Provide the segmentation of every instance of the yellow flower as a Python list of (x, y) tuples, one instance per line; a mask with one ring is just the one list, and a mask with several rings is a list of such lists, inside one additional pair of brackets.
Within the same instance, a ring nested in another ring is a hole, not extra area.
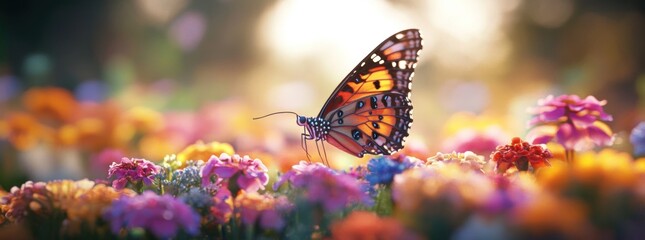
[(192, 160), (196, 161), (199, 160), (208, 161), (212, 155), (219, 156), (223, 153), (226, 153), (234, 156), (235, 152), (232, 146), (228, 143), (212, 142), (205, 144), (201, 141), (198, 141), (197, 143), (190, 145), (183, 150), (177, 154), (177, 159), (184, 165), (188, 160)]
[(137, 194), (130, 189), (117, 190), (103, 184), (96, 184), (95, 186), (77, 197), (71, 200), (70, 205), (75, 206), (67, 209), (67, 219), (68, 221), (65, 227), (64, 231), (69, 234), (74, 235), (78, 233), (83, 225), (92, 228), (96, 227), (97, 220), (99, 220), (105, 209), (109, 207), (112, 203), (115, 200), (122, 196), (133, 196)]
[(125, 117), (126, 121), (133, 125), (137, 130), (143, 133), (148, 133), (157, 131), (163, 127), (163, 119), (161, 113), (155, 111), (151, 109), (142, 107), (136, 107), (131, 109), (126, 113)]
[(50, 198), (51, 202), (53, 208), (60, 209), (65, 211), (71, 208), (78, 207), (72, 202), (86, 192), (94, 186), (94, 182), (86, 179), (78, 181), (66, 180), (51, 181), (47, 183), (46, 187), (50, 194)]
[(538, 172), (538, 181), (548, 189), (559, 191), (566, 187), (570, 183), (577, 183), (592, 186), (599, 189), (610, 189), (629, 188), (635, 185), (639, 177), (640, 161), (634, 161), (629, 154), (611, 149), (605, 149), (597, 153), (593, 152), (586, 152), (578, 155), (572, 165), (568, 166), (562, 162), (556, 163), (550, 168)]
[(157, 134), (149, 134), (144, 136), (139, 142), (139, 149), (141, 156), (147, 159), (154, 159), (155, 162), (164, 158), (167, 154), (175, 152), (179, 150), (177, 143), (173, 141), (175, 139), (167, 134), (159, 133)]

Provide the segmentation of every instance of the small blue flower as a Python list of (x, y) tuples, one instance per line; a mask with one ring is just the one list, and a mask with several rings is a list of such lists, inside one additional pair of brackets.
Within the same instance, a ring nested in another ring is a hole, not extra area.
[(364, 178), (373, 186), (377, 184), (391, 184), (395, 175), (403, 172), (408, 169), (419, 165), (420, 161), (414, 158), (406, 157), (401, 155), (397, 159), (393, 159), (387, 156), (382, 156), (375, 158), (371, 159), (368, 163), (367, 167), (369, 172)]
[(201, 182), (200, 169), (203, 164), (202, 162), (195, 162), (189, 161), (187, 164), (188, 166), (182, 169), (173, 170), (170, 176), (163, 175), (158, 177), (162, 180), (163, 185), (166, 186), (166, 190), (174, 196), (177, 196), (189, 192), (189, 190), (193, 188), (197, 188), (201, 186)]
[(199, 213), (203, 215), (206, 215), (214, 204), (213, 197), (208, 193), (199, 188), (194, 187), (179, 196), (180, 199)]
[(645, 155), (645, 122), (640, 122), (632, 131), (630, 137), (630, 142), (632, 143), (634, 151), (634, 155), (637, 156), (641, 156)]

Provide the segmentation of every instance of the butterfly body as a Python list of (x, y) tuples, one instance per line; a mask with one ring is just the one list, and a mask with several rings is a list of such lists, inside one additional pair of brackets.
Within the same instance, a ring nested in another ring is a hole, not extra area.
[(388, 155), (402, 149), (412, 122), (412, 104), (410, 98), (411, 84), (419, 52), (422, 48), (420, 32), (414, 28), (398, 32), (381, 43), (360, 62), (343, 80), (336, 88), (323, 107), (317, 117), (311, 117), (297, 116), (297, 124), (306, 128), (302, 136), (305, 140), (325, 141), (346, 152), (361, 158), (365, 154), (383, 154)]

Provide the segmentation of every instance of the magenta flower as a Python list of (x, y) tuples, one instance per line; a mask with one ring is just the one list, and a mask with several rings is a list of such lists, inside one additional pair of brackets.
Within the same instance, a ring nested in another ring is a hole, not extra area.
[(151, 185), (153, 180), (154, 176), (160, 172), (161, 168), (153, 163), (147, 160), (143, 159), (138, 159), (134, 158), (130, 159), (125, 157), (122, 158), (120, 163), (114, 162), (111, 164), (108, 173), (108, 178), (113, 179), (112, 186), (116, 189), (123, 189), (128, 182), (135, 184), (142, 182), (146, 185)]
[(207, 187), (212, 186), (211, 178), (214, 174), (217, 178), (215, 182), (216, 185), (222, 184), (223, 187), (228, 187), (228, 184), (233, 180), (237, 183), (237, 187), (248, 192), (256, 192), (260, 189), (265, 189), (265, 186), (268, 182), (268, 168), (258, 159), (252, 159), (248, 156), (241, 157), (238, 155), (230, 156), (226, 153), (222, 153), (219, 158), (216, 156), (212, 156), (206, 164), (202, 168), (200, 174), (202, 178), (202, 186)]
[(337, 172), (323, 165), (309, 164), (303, 161), (299, 165), (295, 165), (292, 170), (281, 176), (274, 188), (276, 188), (287, 181), (295, 188), (304, 192), (304, 199), (311, 204), (319, 204), (324, 210), (329, 212), (338, 211), (349, 204), (358, 203), (368, 204), (369, 200), (366, 194), (361, 188), (359, 180), (347, 174)]
[(538, 101), (538, 106), (531, 111), (534, 115), (529, 124), (532, 128), (527, 137), (532, 143), (537, 144), (545, 143), (553, 140), (563, 145), (566, 150), (584, 150), (593, 147), (593, 145), (604, 146), (611, 145), (614, 139), (612, 131), (603, 121), (613, 121), (612, 116), (604, 112), (603, 107), (606, 103), (606, 100), (598, 101), (593, 95), (581, 100), (577, 95), (562, 95), (558, 97), (549, 96)]
[(187, 233), (191, 235), (196, 235), (199, 233), (200, 221), (200, 217), (191, 207), (179, 200), (169, 195), (158, 195), (150, 191), (147, 191), (140, 195), (132, 197), (123, 197), (113, 202), (112, 206), (105, 212), (104, 217), (110, 223), (112, 232), (118, 234), (123, 226), (127, 229), (138, 228), (144, 228), (150, 232), (158, 238), (173, 238), (181, 228)]

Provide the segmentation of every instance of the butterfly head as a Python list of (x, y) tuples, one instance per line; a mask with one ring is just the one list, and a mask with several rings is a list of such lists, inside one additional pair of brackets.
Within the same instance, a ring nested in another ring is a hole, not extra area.
[(297, 124), (300, 126), (305, 126), (307, 123), (307, 117), (298, 115), (297, 118)]

